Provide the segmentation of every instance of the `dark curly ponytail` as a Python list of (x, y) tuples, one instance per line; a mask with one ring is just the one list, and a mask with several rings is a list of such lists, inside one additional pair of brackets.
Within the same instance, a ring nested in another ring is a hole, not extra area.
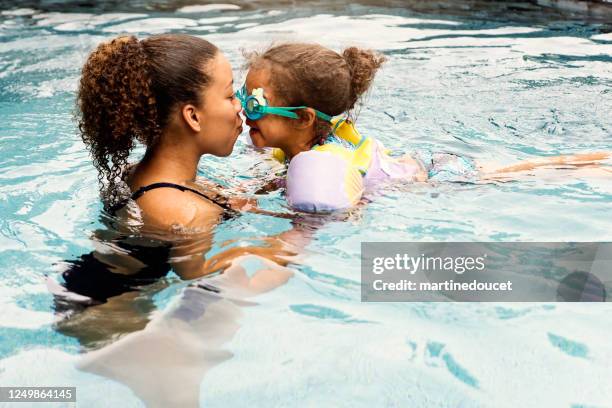
[(202, 104), (197, 95), (209, 83), (210, 78), (203, 70), (206, 64), (216, 56), (217, 48), (206, 40), (191, 36), (174, 34), (154, 36), (140, 41), (134, 36), (119, 37), (98, 46), (90, 55), (83, 67), (77, 97), (78, 112), (77, 117), (81, 137), (91, 153), (98, 175), (105, 208), (111, 208), (118, 200), (117, 182), (125, 178), (125, 170), (130, 152), (137, 140), (149, 147), (154, 146), (159, 140), (172, 110), (180, 103)]
[(344, 50), (342, 54), (350, 70), (350, 97), (348, 103), (351, 109), (356, 104), (359, 99), (369, 88), (377, 71), (385, 60), (385, 57), (370, 50), (360, 49), (356, 47), (350, 47)]

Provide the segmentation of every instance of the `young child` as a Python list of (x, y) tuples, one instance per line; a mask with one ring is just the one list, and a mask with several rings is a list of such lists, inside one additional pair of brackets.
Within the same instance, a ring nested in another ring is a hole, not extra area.
[(248, 63), (249, 70), (245, 84), (237, 95), (241, 101), (253, 144), (257, 147), (274, 147), (274, 157), (280, 161), (288, 163), (286, 194), (289, 204), (298, 210), (312, 212), (333, 210), (351, 207), (359, 201), (364, 192), (387, 180), (400, 179), (408, 181), (445, 180), (469, 181), (478, 179), (504, 177), (503, 173), (527, 170), (542, 166), (559, 165), (587, 165), (610, 156), (605, 153), (563, 156), (530, 162), (523, 162), (518, 165), (496, 170), (486, 170), (468, 158), (446, 153), (420, 154), (415, 157), (408, 155), (394, 159), (379, 141), (359, 133), (351, 120), (356, 103), (369, 88), (377, 71), (386, 59), (373, 51), (350, 47), (340, 54), (318, 44), (289, 43), (275, 46), (260, 54), (253, 53)]

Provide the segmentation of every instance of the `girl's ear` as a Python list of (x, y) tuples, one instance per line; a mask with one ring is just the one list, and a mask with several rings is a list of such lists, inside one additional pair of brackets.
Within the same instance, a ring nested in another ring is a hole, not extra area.
[(295, 128), (302, 129), (307, 128), (313, 126), (316, 119), (316, 114), (313, 108), (305, 108), (295, 112), (298, 114), (298, 119), (292, 121)]
[(202, 125), (202, 115), (199, 113), (197, 108), (194, 105), (188, 104), (181, 109), (181, 113), (183, 118), (189, 127), (195, 132), (200, 132)]

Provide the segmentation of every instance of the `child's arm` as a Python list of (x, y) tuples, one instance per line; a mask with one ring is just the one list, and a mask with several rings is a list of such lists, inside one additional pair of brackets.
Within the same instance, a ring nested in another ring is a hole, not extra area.
[(577, 168), (582, 167), (598, 167), (601, 161), (610, 158), (611, 154), (607, 152), (590, 153), (571, 155), (565, 155), (550, 157), (540, 159), (523, 161), (513, 165), (501, 168), (493, 169), (482, 166), (481, 168), (484, 174), (483, 178), (489, 178), (504, 177), (505, 173), (509, 173), (533, 170), (541, 167), (572, 166)]
[(414, 159), (411, 155), (406, 154), (398, 159), (399, 162), (418, 167), (420, 169), (414, 176), (414, 181), (420, 182), (424, 182), (428, 180), (428, 172), (424, 169), (422, 164), (417, 160)]

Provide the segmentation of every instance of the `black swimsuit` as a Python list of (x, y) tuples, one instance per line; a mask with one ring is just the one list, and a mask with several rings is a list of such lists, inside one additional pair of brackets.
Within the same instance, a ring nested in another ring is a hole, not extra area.
[[(150, 284), (167, 275), (171, 268), (169, 261), (171, 245), (167, 244), (149, 246), (133, 245), (119, 240), (118, 245), (134, 258), (143, 263), (144, 267), (134, 274), (128, 275), (112, 272), (111, 266), (101, 261), (92, 253), (81, 255), (79, 259), (68, 261), (69, 267), (62, 273), (65, 288), (69, 291), (89, 297), (96, 303), (105, 303), (109, 297), (116, 296), (129, 291), (138, 290), (138, 287)], [(216, 197), (212, 198), (197, 190), (173, 183), (159, 182), (142, 187), (132, 194), (131, 197), (120, 202), (110, 209), (112, 214), (124, 207), (130, 199), (136, 200), (148, 191), (158, 188), (174, 188), (183, 191), (190, 191), (215, 203), (224, 209), (223, 219), (233, 218), (238, 212), (230, 207), (226, 200), (220, 200)]]
[(167, 182), (158, 182), (140, 188), (131, 195), (132, 196), (118, 203), (110, 209), (111, 214), (114, 214), (126, 205), (130, 199), (135, 201), (148, 191), (159, 188), (174, 188), (183, 191), (190, 191), (216, 204), (225, 210), (223, 214), (223, 218), (226, 219), (232, 218), (240, 213), (232, 208), (224, 197), (212, 197), (207, 195), (202, 192), (189, 187)]

